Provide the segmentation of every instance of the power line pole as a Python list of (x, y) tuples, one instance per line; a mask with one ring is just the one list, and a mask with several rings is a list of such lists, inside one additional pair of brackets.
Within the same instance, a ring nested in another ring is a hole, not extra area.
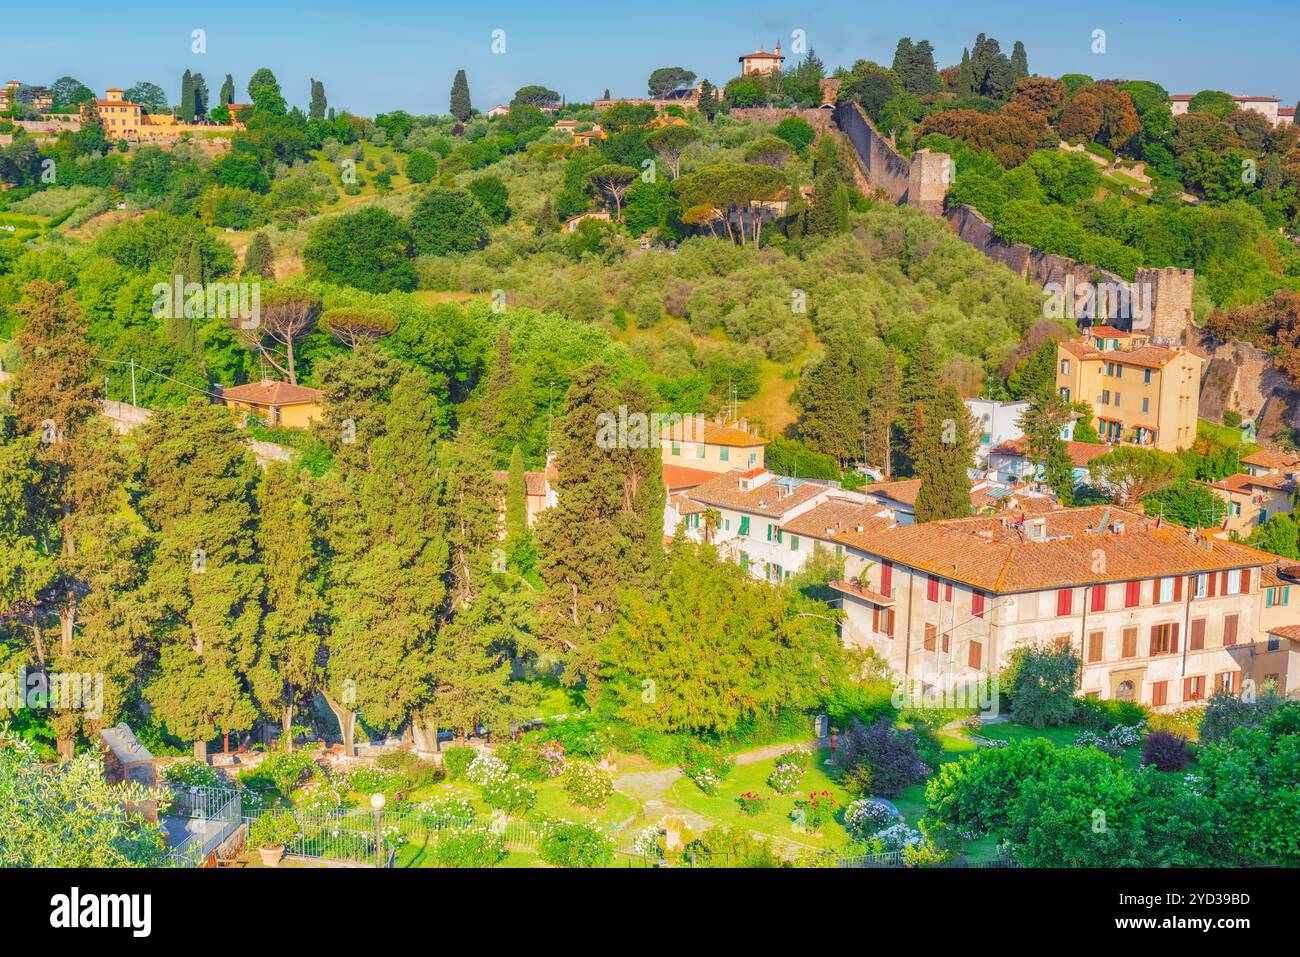
[(138, 406), (136, 388), (135, 364), (133, 357), (130, 361), (132, 406)]

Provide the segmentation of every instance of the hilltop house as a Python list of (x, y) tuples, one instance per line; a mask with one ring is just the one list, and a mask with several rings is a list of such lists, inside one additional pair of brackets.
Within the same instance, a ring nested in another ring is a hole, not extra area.
[(227, 388), (222, 391), (221, 400), (227, 407), (242, 413), (244, 417), (255, 416), (271, 426), (284, 426), (296, 428), (305, 428), (321, 417), (323, 393), (318, 390), (295, 385), (281, 381), (263, 379), (259, 382)]
[(1137, 701), (1157, 708), (1204, 700), (1218, 688), (1240, 691), (1243, 677), (1256, 678), (1253, 639), (1260, 631), (1260, 587), (1275, 556), (1115, 507), (1089, 506), (1016, 519), (1007, 515), (941, 521), (844, 534), (846, 580), (836, 585), (844, 599), (846, 643), (875, 648), (904, 679), (945, 689), (998, 672), (1015, 648), (1060, 642), (1072, 646), (1083, 662), (1079, 691), (1087, 696)]
[(1084, 402), (1091, 406), (1098, 434), (1107, 442), (1130, 442), (1172, 452), (1188, 449), (1196, 438), (1202, 358), (1180, 347), (1154, 344), (1145, 336), (1106, 327), (1090, 327), (1081, 340), (1066, 340), (1058, 344), (1056, 387), (1066, 402)]
[[(1294, 122), (1294, 108), (1282, 108), (1277, 97), (1232, 95), (1232, 99), (1240, 110), (1260, 113), (1274, 127), (1289, 125)], [(1171, 111), (1174, 116), (1185, 115), (1189, 110), (1189, 106), (1194, 94), (1174, 94), (1170, 96)]]
[(742, 76), (761, 75), (780, 75), (784, 59), (778, 40), (773, 52), (765, 52), (760, 45), (759, 51), (739, 56)]
[(720, 416), (712, 421), (704, 421), (700, 418), (686, 417), (681, 423), (670, 428), (660, 437), (662, 460), (665, 466), (681, 466), (717, 474), (736, 469), (744, 470), (765, 467), (765, 448), (770, 442), (753, 432), (745, 419), (731, 420)]

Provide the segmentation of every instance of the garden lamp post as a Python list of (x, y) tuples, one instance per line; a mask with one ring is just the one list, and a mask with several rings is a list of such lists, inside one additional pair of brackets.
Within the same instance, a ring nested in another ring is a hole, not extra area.
[(383, 864), (382, 855), (382, 812), (386, 801), (384, 793), (376, 793), (371, 796), (370, 802), (374, 815), (376, 850), (376, 866), (382, 868)]

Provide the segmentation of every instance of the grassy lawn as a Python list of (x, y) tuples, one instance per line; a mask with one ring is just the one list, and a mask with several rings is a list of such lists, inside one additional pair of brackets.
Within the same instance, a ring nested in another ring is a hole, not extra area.
[(1228, 446), (1241, 446), (1241, 454), (1246, 455), (1258, 450), (1258, 446), (1252, 443), (1243, 443), (1242, 434), (1240, 428), (1232, 428), (1214, 423), (1204, 419), (1198, 419), (1198, 435), (1205, 434), (1209, 435), (1221, 443)]
[[(829, 749), (815, 752), (799, 787), (794, 793), (783, 795), (775, 793), (766, 782), (774, 767), (774, 760), (765, 760), (735, 767), (722, 783), (717, 794), (712, 796), (702, 793), (691, 780), (684, 777), (674, 782), (668, 793), (669, 799), (682, 807), (729, 827), (740, 828), (815, 848), (838, 849), (848, 843), (848, 834), (837, 821), (824, 826), (820, 834), (798, 833), (789, 817), (796, 799), (813, 792), (829, 791), (832, 799), (844, 806), (852, 799), (823, 763), (830, 755)], [(752, 817), (742, 813), (735, 799), (745, 791), (772, 798), (763, 812)]]

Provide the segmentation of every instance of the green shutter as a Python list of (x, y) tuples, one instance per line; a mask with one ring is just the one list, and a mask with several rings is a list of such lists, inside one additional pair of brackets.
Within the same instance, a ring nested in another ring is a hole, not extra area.
[(766, 540), (770, 542), (773, 537), (773, 526), (769, 523), (767, 526), (766, 536)]
[(720, 461), (724, 462), (729, 461), (729, 448), (725, 446), (720, 447), (719, 454)]
[(790, 541), (790, 551), (798, 551), (799, 541), (798, 536), (792, 535)]

